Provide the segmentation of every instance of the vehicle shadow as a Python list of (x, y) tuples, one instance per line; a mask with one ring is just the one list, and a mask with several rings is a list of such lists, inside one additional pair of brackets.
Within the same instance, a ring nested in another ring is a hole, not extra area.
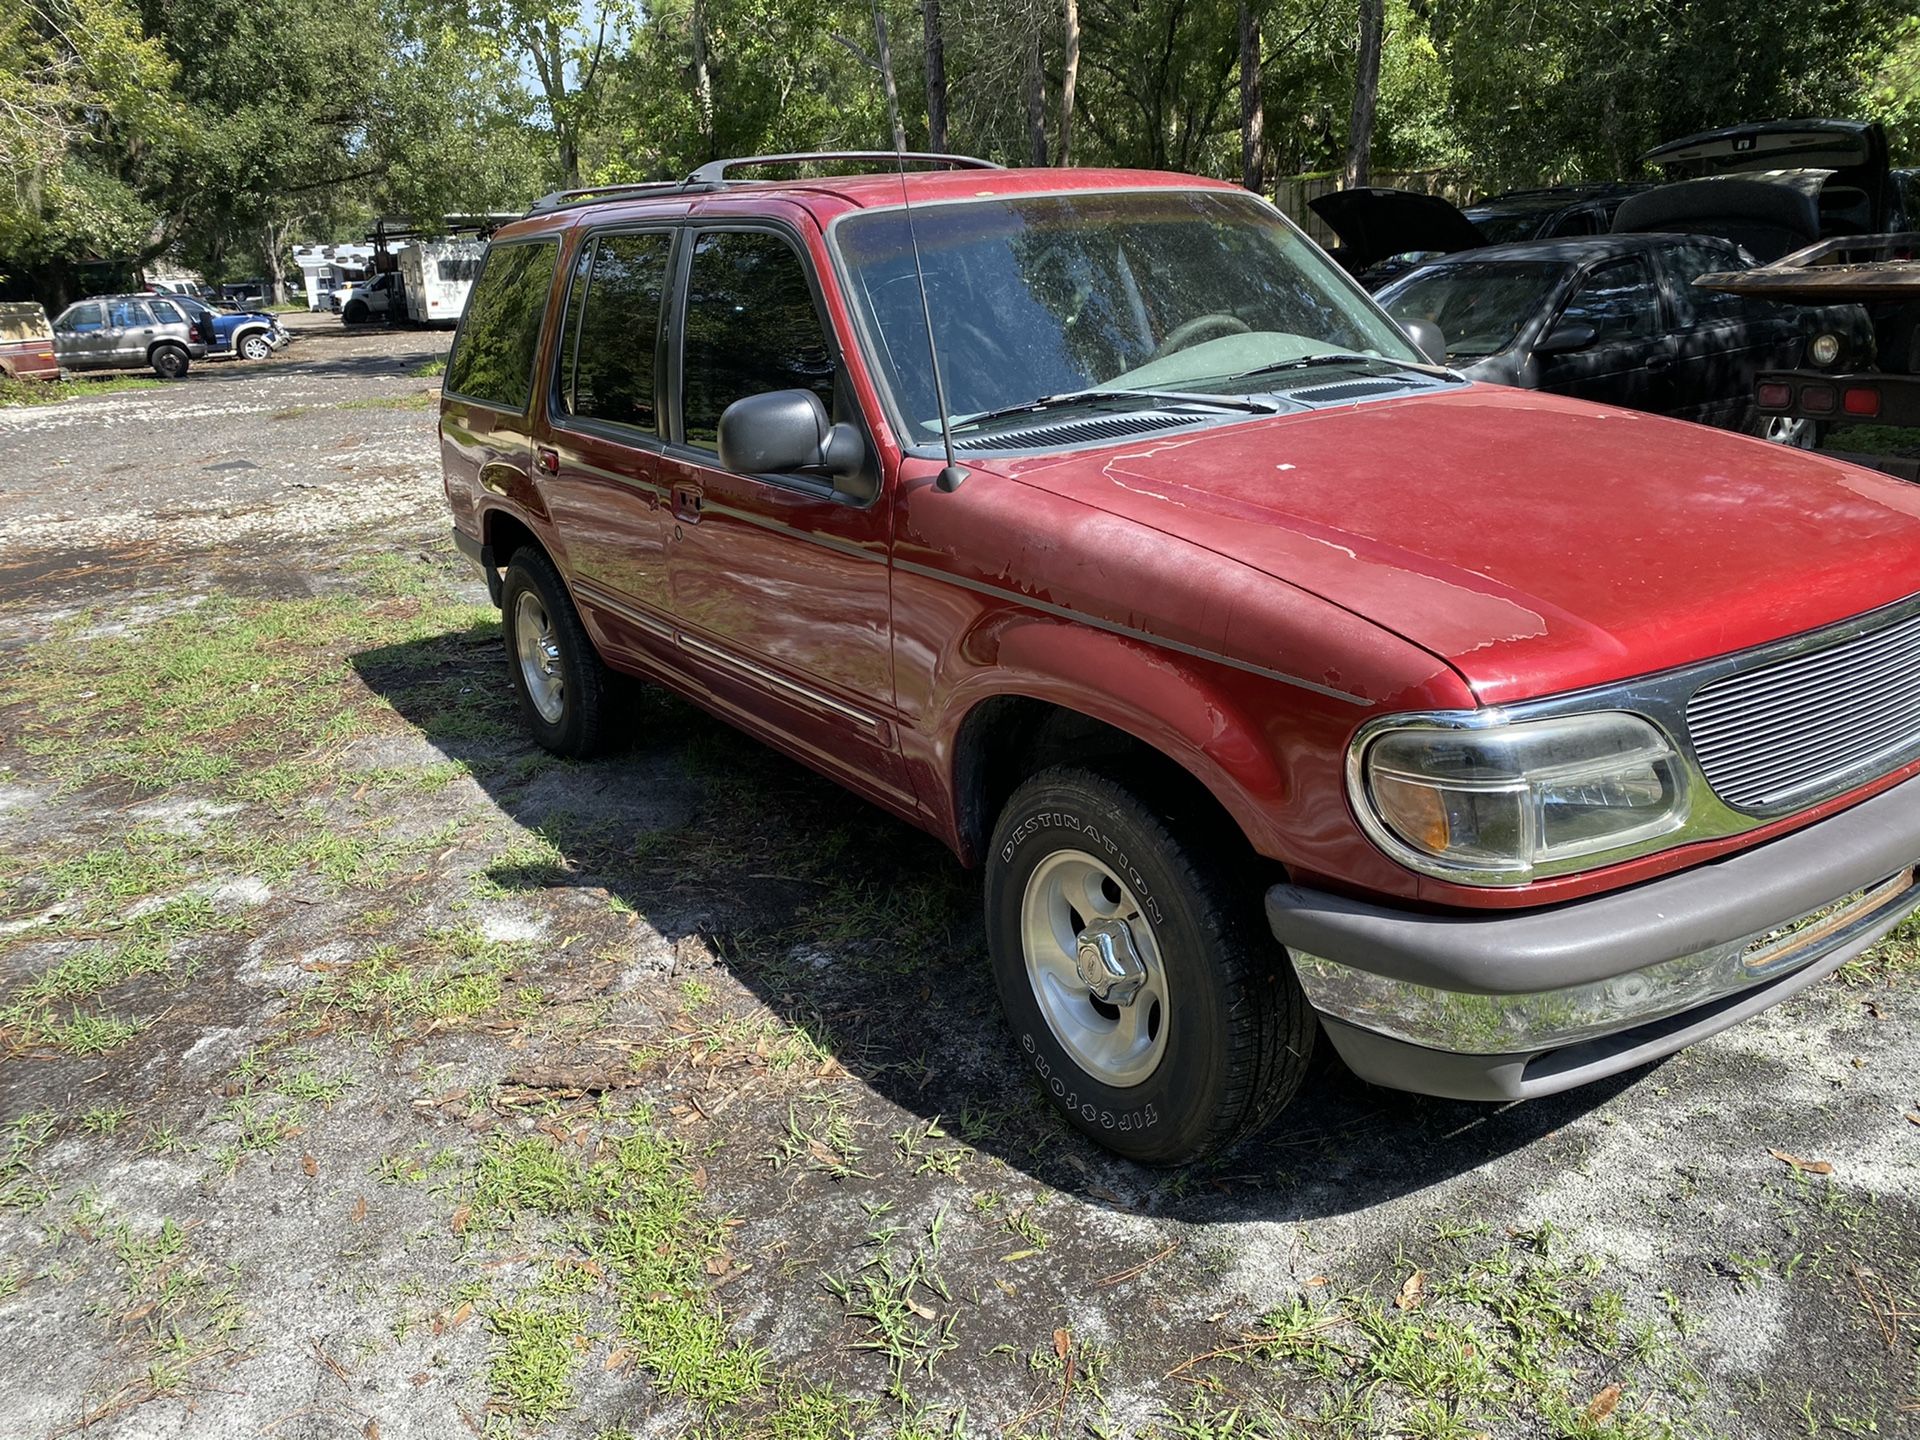
[(497, 894), (564, 886), (601, 887), (672, 943), (695, 939), (786, 1023), (804, 1032), (879, 1096), (1048, 1186), (1086, 1193), (1109, 1205), (1187, 1220), (1306, 1220), (1341, 1215), (1434, 1185), (1535, 1143), (1635, 1082), (1641, 1071), (1550, 1099), (1503, 1107), (1435, 1100), (1374, 1088), (1352, 1077), (1324, 1044), (1302, 1093), (1267, 1132), (1208, 1165), (1171, 1173), (1128, 1164), (1070, 1130), (1048, 1105), (1002, 1020), (985, 950), (977, 883), (940, 844), (656, 687), (636, 685), (619, 710), (623, 747), (591, 763), (556, 762), (527, 742), (503, 674), (495, 624), (363, 652), (350, 658), (361, 679), (448, 757), (464, 763), (494, 804), (545, 842), (487, 867), (483, 878)]

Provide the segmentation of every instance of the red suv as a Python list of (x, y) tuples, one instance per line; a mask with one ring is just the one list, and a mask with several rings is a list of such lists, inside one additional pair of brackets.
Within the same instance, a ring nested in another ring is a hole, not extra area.
[(494, 238), (450, 359), (439, 429), (456, 536), (502, 604), (511, 678), (541, 744), (582, 756), (614, 732), (609, 671), (652, 678), (942, 839), (983, 876), (992, 966), (1021, 1057), (1080, 1130), (1138, 1160), (1185, 1162), (1265, 1122), (1298, 1087), (1319, 1034), (1366, 1080), (1439, 1095), (1504, 1101), (1549, 1093), (1665, 1055), (1818, 981), (1920, 903), (1920, 491), (1845, 464), (1670, 420), (1468, 381), (1435, 364), (1272, 206), (1227, 184), (1161, 173), (1001, 169), (948, 157), (938, 172), (743, 181), (728, 161), (674, 184), (552, 196)]

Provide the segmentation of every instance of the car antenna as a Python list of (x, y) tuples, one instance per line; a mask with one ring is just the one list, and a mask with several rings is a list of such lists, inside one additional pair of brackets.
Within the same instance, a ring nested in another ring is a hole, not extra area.
[(894, 132), (896, 162), (912, 257), (927, 337), (929, 357), (946, 463), (934, 482), (942, 492), (953, 493), (968, 477), (968, 472), (957, 465), (943, 374), (938, 357), (927, 287), (918, 244), (908, 189), (900, 130)]

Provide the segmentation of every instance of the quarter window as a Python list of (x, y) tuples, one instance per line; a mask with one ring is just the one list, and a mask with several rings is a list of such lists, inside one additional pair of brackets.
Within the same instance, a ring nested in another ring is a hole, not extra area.
[(1563, 323), (1585, 324), (1594, 327), (1600, 343), (1648, 337), (1656, 332), (1659, 299), (1646, 261), (1637, 257), (1600, 266), (1590, 273), (1563, 313)]
[(801, 259), (784, 239), (767, 232), (715, 232), (702, 235), (695, 243), (688, 284), (684, 334), (683, 397), (684, 440), (709, 451), (717, 447), (717, 425), (722, 410), (744, 396), (783, 389), (810, 389), (833, 411), (835, 364)]
[(184, 323), (182, 315), (172, 302), (161, 300), (149, 301), (154, 318), (161, 324), (179, 324)]
[(576, 264), (567, 339), (562, 344), (560, 406), (572, 415), (656, 431), (655, 354), (671, 239), (667, 232), (599, 236), (582, 252)]
[(557, 262), (557, 241), (503, 244), (490, 250), (467, 307), (450, 360), (446, 387), (449, 394), (514, 411), (525, 410), (546, 301)]

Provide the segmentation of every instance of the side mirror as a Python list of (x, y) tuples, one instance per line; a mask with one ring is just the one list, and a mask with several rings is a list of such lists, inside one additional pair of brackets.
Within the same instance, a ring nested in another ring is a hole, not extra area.
[(864, 461), (864, 443), (853, 425), (832, 423), (819, 397), (810, 390), (793, 389), (746, 396), (728, 406), (718, 421), (718, 452), (723, 467), (740, 474), (778, 474), (809, 471), (837, 478), (856, 474)]
[(1590, 348), (1598, 338), (1598, 331), (1591, 325), (1578, 322), (1564, 322), (1557, 325), (1534, 346), (1534, 354), (1538, 356), (1550, 356), (1573, 353)]
[(1436, 365), (1445, 366), (1447, 362), (1446, 341), (1442, 330), (1436, 323), (1430, 320), (1415, 318), (1402, 321), (1403, 330), (1430, 362)]

